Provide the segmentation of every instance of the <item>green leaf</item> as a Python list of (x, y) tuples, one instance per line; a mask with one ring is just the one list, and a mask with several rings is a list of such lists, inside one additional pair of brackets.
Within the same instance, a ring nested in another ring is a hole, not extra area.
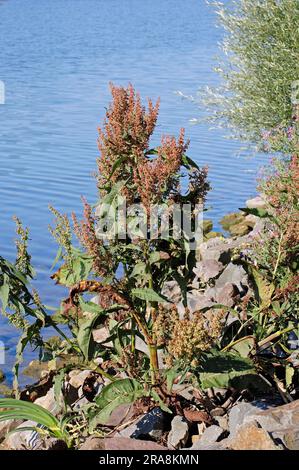
[(79, 329), (77, 335), (77, 339), (78, 345), (84, 356), (85, 360), (91, 360), (93, 355), (95, 344), (92, 333), (92, 330), (96, 327), (98, 320), (106, 314), (106, 310), (102, 309), (91, 318), (86, 318), (88, 319), (83, 320), (79, 326)]
[(271, 302), (272, 296), (275, 290), (275, 285), (267, 280), (255, 266), (247, 262), (243, 262), (243, 264), (251, 278), (255, 284), (255, 293), (261, 310), (270, 306)]
[(256, 375), (254, 364), (247, 358), (242, 358), (239, 356), (228, 353), (222, 353), (214, 351), (214, 352), (206, 356), (203, 362), (199, 373), (199, 377), (202, 388), (205, 389), (213, 387), (218, 388), (226, 388), (233, 385), (234, 378), (235, 379), (242, 376), (251, 375), (249, 376)]
[(189, 157), (185, 154), (182, 157), (182, 162), (183, 166), (187, 169), (195, 168), (199, 170), (199, 168), (195, 161), (194, 161)]
[(142, 278), (146, 275), (147, 267), (146, 263), (142, 262), (137, 262), (139, 263), (136, 263), (130, 275), (130, 277), (142, 277)]
[(7, 274), (4, 274), (3, 277), (3, 283), (0, 287), (0, 298), (2, 303), (2, 307), (3, 311), (5, 311), (8, 305), (10, 288), (9, 283), (9, 279)]
[(153, 388), (150, 393), (153, 399), (158, 403), (160, 408), (164, 411), (168, 413), (172, 414), (172, 412), (164, 403), (158, 394)]
[(152, 302), (160, 302), (158, 303), (170, 302), (166, 297), (159, 294), (154, 291), (153, 289), (149, 288), (136, 288), (131, 291), (133, 296), (145, 301)]
[(268, 211), (262, 208), (239, 208), (239, 210), (249, 215), (253, 215), (258, 217), (261, 218), (270, 218), (271, 216)]
[(71, 287), (75, 284), (83, 280), (87, 279), (92, 269), (93, 261), (91, 257), (88, 257), (79, 255), (67, 263), (63, 264), (60, 268), (52, 277), (55, 281), (59, 284), (65, 285), (67, 287)]
[(63, 248), (60, 246), (57, 253), (55, 258), (51, 267), (51, 270), (53, 270), (56, 265), (60, 260), (62, 257), (63, 252)]
[(108, 181), (110, 181), (113, 175), (117, 169), (127, 158), (126, 154), (125, 156), (122, 156), (117, 159), (113, 165), (112, 170), (108, 179)]
[(134, 403), (138, 399), (145, 395), (146, 393), (141, 384), (137, 380), (128, 378), (116, 380), (105, 387), (95, 401), (100, 411), (97, 411), (90, 422), (91, 429), (93, 429), (99, 424), (105, 424), (109, 418), (113, 410), (120, 405)]
[(237, 341), (235, 341), (231, 348), (227, 349), (230, 351), (238, 354), (242, 357), (248, 357), (250, 353), (254, 350), (255, 346), (255, 340), (253, 336), (247, 337), (249, 336), (242, 338)]
[(51, 430), (58, 429), (59, 427), (59, 422), (56, 417), (47, 410), (36, 404), (10, 398), (0, 399), (0, 421), (3, 421), (7, 419), (19, 419), (30, 420), (42, 425), (46, 427)]
[(101, 308), (100, 306), (91, 302), (84, 302), (81, 298), (79, 301), (81, 307), (83, 311), (94, 314), (91, 318), (87, 318), (81, 321), (77, 335), (77, 339), (78, 345), (84, 356), (85, 360), (91, 360), (93, 356), (94, 350), (96, 344), (93, 338), (92, 332), (96, 327), (99, 321), (102, 321), (102, 317), (106, 316), (111, 313), (127, 307), (121, 305), (115, 304), (110, 307), (106, 309)]
[(285, 374), (286, 386), (289, 387), (292, 383), (295, 372), (295, 370), (291, 365), (287, 365), (285, 369)]
[(121, 193), (122, 188), (124, 187), (128, 180), (122, 180), (117, 182), (105, 196), (98, 202), (97, 209), (97, 216), (101, 218), (105, 218), (108, 213), (110, 207), (114, 202), (114, 201)]

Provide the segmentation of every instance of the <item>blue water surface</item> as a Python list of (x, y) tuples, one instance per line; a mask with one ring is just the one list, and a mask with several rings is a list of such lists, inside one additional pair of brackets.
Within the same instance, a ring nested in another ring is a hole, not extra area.
[[(48, 231), (49, 218), (48, 203), (64, 212), (81, 211), (80, 195), (85, 195), (92, 203), (96, 196), (95, 182), (91, 174), (96, 170), (97, 146), (97, 130), (109, 101), (109, 81), (125, 85), (131, 81), (144, 97), (161, 98), (161, 110), (156, 140), (163, 133), (178, 133), (181, 126), (186, 127), (186, 135), (191, 138), (189, 154), (201, 165), (209, 165), (209, 175), (213, 190), (209, 196), (210, 216), (216, 225), (223, 214), (238, 209), (248, 197), (255, 195), (255, 182), (258, 166), (264, 162), (264, 158), (237, 158), (236, 153), (240, 144), (225, 139), (222, 131), (209, 130), (207, 125), (191, 126), (189, 120), (199, 114), (194, 104), (179, 98), (175, 91), (180, 90), (186, 94), (194, 94), (200, 86), (217, 84), (217, 78), (212, 69), (222, 31), (215, 27), (215, 16), (204, 0), (1, 0), (0, 5), (0, 78), (6, 86), (6, 103), (0, 106), (0, 254), (12, 260), (14, 256), (14, 225), (11, 218), (16, 213), (31, 230), (31, 252), (37, 272), (37, 285), (45, 304), (57, 306), (62, 292), (49, 278), (51, 265), (56, 253), (56, 247)], [(11, 369), (17, 334), (0, 316), (0, 337), (9, 348), (5, 365), (0, 367), (7, 371)]]

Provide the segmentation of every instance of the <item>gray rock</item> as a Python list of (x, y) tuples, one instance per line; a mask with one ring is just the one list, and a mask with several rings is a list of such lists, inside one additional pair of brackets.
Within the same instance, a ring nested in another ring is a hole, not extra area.
[(228, 431), (229, 429), (228, 419), (227, 415), (223, 415), (225, 416), (217, 416), (215, 419), (218, 424), (224, 431)]
[(122, 437), (102, 438), (91, 436), (86, 439), (86, 441), (82, 445), (79, 450), (107, 450), (112, 451), (135, 450), (146, 451), (150, 450), (161, 451), (165, 451), (168, 449), (154, 442), (146, 440), (139, 440)]
[(259, 425), (260, 424), (252, 420), (252, 422), (241, 425), (238, 429), (235, 436), (227, 439), (225, 443), (226, 446), (233, 450), (281, 450), (284, 448), (280, 445), (277, 445), (268, 432)]
[(21, 431), (22, 428), (27, 427), (35, 427), (37, 422), (30, 421), (26, 421), (17, 427), (21, 432), (15, 432), (7, 436), (3, 443), (3, 448), (10, 450), (24, 450), (26, 449), (31, 450), (35, 450), (40, 449), (44, 447), (44, 443), (39, 434), (35, 431)]
[(239, 248), (250, 240), (249, 235), (248, 235), (232, 239), (231, 238), (225, 239), (221, 237), (216, 237), (209, 240), (199, 245), (198, 253), (200, 260), (208, 260), (213, 259), (220, 262), (225, 265), (229, 263), (231, 259), (231, 254), (234, 249)]
[(167, 444), (170, 449), (179, 449), (185, 445), (188, 439), (189, 433), (189, 427), (187, 421), (181, 416), (175, 416), (171, 424), (171, 431), (169, 432)]
[(217, 303), (224, 305), (228, 307), (233, 307), (236, 303), (236, 301), (240, 298), (238, 289), (234, 284), (230, 283), (226, 283), (223, 287), (216, 290), (216, 292), (215, 299)]
[(193, 270), (193, 271), (197, 277), (201, 279), (202, 281), (206, 282), (218, 276), (224, 268), (223, 264), (218, 261), (214, 259), (208, 259), (201, 261), (197, 262), (196, 266)]
[[(262, 425), (266, 430), (271, 431), (276, 430), (280, 428), (280, 424), (277, 420), (272, 417), (271, 411), (275, 409), (276, 403), (270, 400), (261, 400), (250, 403), (244, 403), (246, 402), (239, 403), (232, 407), (229, 413), (229, 424), (230, 436), (233, 437), (235, 436), (237, 432), (239, 427), (244, 424), (252, 421), (256, 421)], [(270, 413), (268, 416), (267, 414), (267, 409)]]
[(138, 419), (135, 423), (120, 431), (117, 434), (118, 437), (129, 437), (135, 439), (150, 439), (159, 440), (162, 436), (164, 430), (165, 422), (165, 413), (158, 407), (154, 407), (150, 412), (146, 413), (143, 417)]
[(212, 425), (206, 429), (198, 441), (195, 442), (191, 448), (193, 450), (197, 450), (202, 449), (215, 444), (224, 436), (225, 432), (222, 428), (216, 425)]
[(22, 422), (21, 420), (8, 420), (0, 422), (0, 441), (5, 438), (6, 435), (11, 431), (19, 426)]
[(96, 343), (100, 343), (104, 345), (106, 346), (104, 347), (113, 347), (113, 345), (112, 341), (105, 341), (109, 338), (110, 334), (110, 333), (107, 327), (102, 327), (92, 331), (93, 338)]
[(246, 272), (242, 266), (237, 264), (229, 263), (225, 269), (216, 281), (215, 285), (216, 289), (223, 288), (227, 283), (236, 285), (240, 293), (243, 293), (245, 285), (248, 288), (248, 277)]
[(175, 281), (169, 281), (164, 284), (162, 291), (162, 294), (170, 300), (176, 304), (181, 300), (181, 290), (179, 284)]
[(46, 395), (37, 399), (36, 399), (34, 403), (46, 409), (52, 413), (54, 414), (59, 410), (59, 406), (55, 397), (54, 391), (54, 387), (52, 387), (47, 393)]
[(75, 369), (77, 370), (73, 370), (68, 374), (69, 380), (70, 381), (68, 381), (71, 386), (77, 389), (79, 389), (84, 383), (84, 382), (89, 375), (90, 375), (92, 371), (90, 370), (79, 370)]
[(187, 303), (189, 310), (191, 314), (197, 311), (208, 307), (212, 307), (215, 303), (203, 293), (195, 290), (187, 294)]
[(282, 430), (278, 432), (274, 433), (272, 433), (274, 438), (279, 439), (280, 439), (288, 450), (299, 450), (299, 428), (295, 427), (286, 430)]
[(204, 432), (200, 439), (194, 443), (192, 447), (191, 446), (191, 450), (206, 450), (210, 448), (210, 446), (215, 446), (215, 444), (218, 450), (219, 444), (218, 446), (218, 441), (225, 435), (225, 431), (220, 426), (216, 426), (214, 423), (213, 425), (207, 428)]
[(251, 209), (254, 208), (265, 208), (266, 206), (267, 205), (265, 200), (260, 196), (256, 196), (255, 198), (250, 199), (246, 201), (246, 206)]

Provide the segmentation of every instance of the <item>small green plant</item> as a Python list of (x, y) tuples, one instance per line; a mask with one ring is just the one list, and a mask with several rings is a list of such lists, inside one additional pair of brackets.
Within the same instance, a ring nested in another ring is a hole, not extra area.
[(10, 398), (6, 398), (4, 399), (0, 399), (0, 421), (11, 420), (13, 419), (18, 420), (26, 420), (36, 422), (38, 426), (17, 428), (14, 432), (22, 432), (30, 430), (36, 431), (43, 436), (48, 436), (63, 440), (70, 448), (72, 444), (72, 440), (67, 430), (68, 421), (65, 417), (60, 420), (58, 419), (51, 413), (42, 407), (36, 404)]

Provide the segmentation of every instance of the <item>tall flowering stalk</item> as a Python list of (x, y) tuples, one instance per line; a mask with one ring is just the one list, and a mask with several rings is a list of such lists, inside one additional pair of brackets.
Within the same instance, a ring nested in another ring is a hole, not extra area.
[[(71, 288), (69, 297), (64, 303), (64, 312), (69, 315), (76, 309), (80, 311), (78, 328), (82, 317), (82, 308), (90, 308), (83, 299), (83, 293), (97, 292), (100, 308), (113, 315), (120, 325), (124, 323), (131, 336), (130, 343), (124, 348), (123, 357), (128, 357), (128, 370), (131, 371), (131, 365), (138, 363), (135, 342), (136, 333), (141, 334), (148, 347), (150, 362), (151, 385), (157, 385), (160, 379), (157, 349), (159, 342), (155, 326), (159, 307), (168, 300), (162, 295), (163, 285), (168, 280), (182, 278), (182, 287), (193, 272), (186, 265), (186, 247), (183, 240), (170, 239), (133, 239), (129, 233), (125, 239), (98, 239), (97, 224), (101, 221), (102, 214), (83, 200), (84, 212), (81, 222), (73, 213), (73, 225), (75, 234), (83, 249), (79, 263), (73, 258), (79, 255), (76, 249), (71, 249), (71, 268), (65, 265), (53, 276), (56, 281), (67, 285)], [(127, 88), (111, 85), (112, 101), (107, 110), (103, 125), (99, 129), (98, 145), (100, 153), (97, 163), (98, 168), (97, 181), (101, 203), (114, 207), (116, 196), (122, 195), (128, 204), (141, 204), (148, 217), (153, 206), (161, 205), (170, 209), (174, 203), (185, 203), (195, 206), (204, 202), (209, 187), (206, 168), (200, 169), (186, 154), (189, 143), (185, 138), (185, 131), (181, 129), (178, 137), (163, 135), (157, 148), (150, 148), (150, 139), (155, 129), (159, 110), (159, 100), (154, 104), (150, 99), (146, 108), (142, 103), (140, 97), (131, 84)], [(186, 195), (181, 193), (181, 177), (189, 177), (189, 190)], [(54, 229), (55, 238), (63, 241), (66, 249), (69, 249), (63, 237), (59, 237)], [(58, 219), (58, 227), (63, 219), (61, 215)], [(90, 359), (90, 348), (85, 349)], [(106, 317), (101, 313), (101, 322)], [(128, 356), (127, 346), (131, 350)]]

